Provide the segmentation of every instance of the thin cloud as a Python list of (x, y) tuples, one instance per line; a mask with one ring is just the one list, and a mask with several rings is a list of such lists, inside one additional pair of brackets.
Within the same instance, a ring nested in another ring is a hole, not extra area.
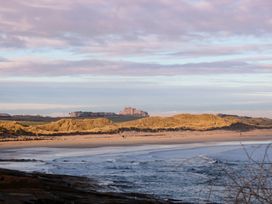
[(38, 110), (55, 109), (59, 109), (76, 108), (81, 108), (85, 107), (81, 105), (76, 105), (58, 104), (54, 104), (36, 103), (0, 103), (0, 110), (4, 111), (11, 110)]
[[(62, 40), (70, 45), (74, 44), (75, 36), (79, 36), (77, 40), (82, 43), (87, 41), (108, 43), (116, 39), (128, 40), (140, 38), (143, 36), (156, 35), (162, 39), (186, 37), (197, 38), (194, 34), (201, 33), (208, 35), (254, 35), (258, 36), (263, 35), (269, 35), (272, 31), (271, 11), (272, 3), (270, 0), (264, 0), (260, 1), (254, 0), (210, 1), (202, 0), (198, 1), (178, 0), (161, 0), (153, 1), (145, 0), (135, 1), (117, 0), (113, 1), (99, 0), (94, 0), (88, 1), (84, 0), (74, 1), (61, 0), (57, 3), (54, 1), (30, 1), (26, 2), (18, 0), (1, 2), (2, 11), (0, 21), (0, 25), (4, 34), (9, 36), (10, 39), (19, 39), (23, 37), (48, 38), (48, 41), (58, 40)], [(30, 42), (22, 39), (23, 43), (27, 46), (31, 46)], [(3, 41), (1, 42), (6, 46), (10, 46)]]
[[(0, 10), (0, 91), (1, 101), (6, 103), (0, 105), (5, 110), (11, 109), (15, 112), (36, 113), (26, 110), (35, 108), (44, 113), (57, 112), (54, 108), (58, 108), (62, 110), (81, 109), (79, 105), (69, 105), (65, 103), (84, 104), (88, 102), (104, 105), (110, 104), (117, 109), (121, 105), (131, 104), (140, 105), (146, 109), (153, 111), (192, 110), (232, 110), (245, 109), (244, 104), (249, 109), (268, 110), (271, 106), (260, 102), (267, 96), (259, 95), (259, 104), (247, 104), (243, 101), (253, 101), (255, 96), (247, 98), (243, 95), (246, 91), (237, 89), (245, 86), (253, 94), (252, 87), (256, 87), (260, 93), (270, 88), (271, 81), (269, 77), (272, 73), (271, 50), (272, 38), (272, 0), (158, 0), (154, 1), (146, 0), (38, 0), (12, 0), (6, 1), (2, 0)], [(243, 102), (236, 107), (230, 105), (238, 100)], [(229, 88), (229, 92), (224, 89), (217, 91), (218, 86)], [(194, 86), (194, 90), (188, 90), (188, 84)], [(93, 81), (85, 87), (81, 83)], [(155, 105), (154, 100), (158, 103), (157, 110), (153, 109)], [(60, 84), (65, 84), (64, 88), (56, 86)], [(236, 90), (237, 94), (233, 95)]]
[(240, 61), (230, 61), (208, 62), (193, 63), (179, 64), (165, 65), (154, 63), (138, 63), (123, 61), (90, 60), (72, 61), (65, 60), (59, 61), (33, 60), (31, 59), (24, 59), (6, 62), (2, 62), (2, 66), (0, 66), (0, 71), (1, 75), (12, 76), (54, 76), (97, 75), (129, 76), (143, 76), (148, 75), (152, 76), (167, 75), (169, 76), (186, 74), (190, 75), (207, 74), (242, 73), (256, 73), (264, 72), (271, 73), (271, 65), (262, 65), (252, 64)]

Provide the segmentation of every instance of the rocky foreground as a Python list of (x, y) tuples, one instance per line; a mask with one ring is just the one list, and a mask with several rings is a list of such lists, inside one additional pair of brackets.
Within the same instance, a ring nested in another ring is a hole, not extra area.
[[(58, 204), (62, 203), (71, 204), (89, 204), (91, 203), (100, 204), (166, 204), (173, 203), (173, 201), (168, 201), (160, 200), (150, 196), (142, 194), (126, 193), (99, 192), (96, 190), (100, 187), (93, 181), (83, 177), (79, 177), (63, 175), (56, 175), (37, 173), (28, 173), (12, 170), (0, 169), (0, 204)], [(183, 202), (174, 202), (178, 204)]]

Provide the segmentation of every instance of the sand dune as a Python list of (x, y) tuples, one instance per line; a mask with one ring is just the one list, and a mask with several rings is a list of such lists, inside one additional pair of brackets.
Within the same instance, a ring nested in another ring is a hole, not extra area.
[(200, 131), (219, 129), (246, 130), (258, 128), (271, 128), (272, 124), (271, 120), (267, 119), (235, 117), (236, 116), (221, 116), (209, 114), (194, 115), (190, 114), (181, 114), (169, 117), (149, 117), (132, 121), (117, 123), (115, 123), (110, 120), (105, 118), (89, 119), (63, 119), (45, 124), (41, 125), (24, 125), (18, 122), (12, 121), (8, 121), (0, 122), (0, 135), (4, 136), (43, 135), (86, 134), (91, 133), (116, 133), (126, 131), (152, 132), (167, 131), (190, 130)]

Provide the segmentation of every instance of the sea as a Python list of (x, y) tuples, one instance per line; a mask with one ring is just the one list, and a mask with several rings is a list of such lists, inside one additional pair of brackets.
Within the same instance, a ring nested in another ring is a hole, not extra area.
[(244, 182), (256, 176), (261, 165), (269, 165), (272, 158), (272, 151), (270, 147), (272, 141), (248, 141), (246, 142), (228, 142), (206, 143), (183, 144), (169, 145), (147, 145), (131, 146), (109, 147), (85, 148), (32, 148), (10, 149), (0, 150), (0, 168), (4, 168), (24, 171), (29, 172), (40, 172), (54, 174), (63, 174), (88, 177), (97, 181), (100, 185), (100, 191), (129, 192), (145, 193), (166, 200), (179, 201), (195, 203), (205, 203), (209, 202), (220, 203), (225, 203), (231, 200), (236, 194), (235, 189)]

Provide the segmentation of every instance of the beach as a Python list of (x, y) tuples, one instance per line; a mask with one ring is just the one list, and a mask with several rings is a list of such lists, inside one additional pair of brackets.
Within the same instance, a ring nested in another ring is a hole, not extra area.
[[(57, 136), (53, 139), (37, 140), (0, 142), (1, 157), (0, 168), (11, 169), (7, 171), (2, 170), (5, 179), (1, 181), (5, 185), (6, 179), (15, 174), (15, 178), (11, 180), (7, 192), (1, 192), (8, 196), (6, 200), (10, 199), (14, 192), (13, 188), (17, 186), (16, 180), (27, 177), (36, 180), (33, 184), (29, 184), (29, 188), (38, 189), (38, 194), (42, 196), (46, 193), (53, 198), (55, 191), (50, 192), (37, 186), (35, 182), (51, 181), (48, 185), (49, 189), (60, 188), (60, 195), (64, 195), (63, 199), (66, 199), (67, 190), (74, 193), (78, 192), (78, 188), (68, 189), (64, 187), (75, 184), (63, 184), (64, 186), (55, 186), (54, 183), (57, 177), (69, 183), (71, 178), (78, 177), (79, 181), (91, 179), (91, 184), (96, 185), (93, 193), (102, 199), (109, 199), (105, 196), (113, 194), (129, 200), (123, 203), (135, 202), (126, 196), (135, 193), (145, 202), (146, 197), (151, 204), (157, 197), (161, 202), (173, 200), (183, 202), (204, 202), (210, 200), (216, 203), (232, 194), (225, 188), (228, 177), (222, 173), (222, 169), (232, 172), (242, 178), (248, 175), (253, 165), (248, 159), (248, 152), (254, 161), (262, 161), (264, 154), (272, 141), (272, 131), (268, 129), (241, 132), (221, 130), (207, 131), (184, 131), (151, 133), (143, 132), (127, 132), (116, 134)], [(30, 190), (19, 189), (19, 201), (27, 193), (29, 199), (35, 197)], [(93, 200), (92, 194), (87, 196), (84, 189), (81, 199)], [(217, 189), (208, 199), (209, 189), (214, 187)], [(268, 154), (270, 160), (271, 152), (270, 148)], [(49, 173), (57, 176), (48, 176)], [(35, 172), (39, 172), (39, 177)], [(76, 195), (72, 200), (76, 200)], [(16, 170), (15, 173), (10, 170)], [(22, 171), (27, 173), (16, 172)]]
[[(8, 195), (5, 200), (10, 198), (15, 192), (19, 192), (16, 199), (20, 200), (26, 195), (30, 199), (48, 194), (51, 200), (55, 194), (64, 196), (63, 198), (67, 200), (67, 191), (73, 193), (73, 200), (77, 199), (78, 188), (65, 188), (71, 186), (78, 186), (69, 182), (72, 175), (72, 180), (85, 181), (91, 181), (91, 184), (97, 186), (91, 194), (90, 197), (83, 192), (79, 197), (93, 201), (92, 193), (94, 193), (103, 200), (108, 198), (103, 195), (111, 195), (111, 192), (118, 196), (125, 195), (137, 195), (141, 198), (146, 198), (146, 194), (152, 200), (157, 199), (161, 201), (178, 201), (181, 203), (203, 203), (207, 202), (220, 203), (225, 199), (235, 199), (231, 196), (238, 192), (235, 188), (228, 189), (227, 187), (232, 185), (229, 175), (235, 175), (243, 181), (249, 179), (257, 179), (251, 173), (259, 168), (257, 161), (270, 161), (272, 153), (270, 148), (271, 140), (263, 141), (242, 141), (191, 143), (183, 144), (156, 144), (134, 145), (90, 147), (38, 147), (6, 149), (0, 149), (1, 157), (0, 168), (14, 170), (16, 170), (14, 180), (7, 179), (14, 174), (12, 171), (4, 171), (4, 176), (0, 181), (5, 187), (10, 186), (1, 192)], [(23, 184), (19, 189), (14, 190), (18, 185), (18, 180), (25, 179), (25, 174), (30, 179), (36, 180), (33, 184), (29, 184), (27, 190)], [(45, 182), (46, 186), (42, 185), (45, 189), (41, 189), (36, 183)], [(55, 183), (55, 177), (49, 175), (54, 175), (62, 181), (57, 185)], [(210, 190), (215, 188), (217, 189), (210, 194)], [(28, 189), (35, 189), (34, 194)], [(21, 173), (16, 171), (22, 171), (27, 173)], [(87, 197), (81, 197), (84, 193)], [(250, 155), (252, 162), (247, 156)], [(39, 172), (38, 176), (35, 172)], [(54, 189), (58, 189), (57, 193)], [(127, 201), (123, 203), (131, 203)]]
[(236, 141), (267, 141), (272, 140), (272, 129), (256, 129), (252, 130), (243, 132), (238, 131), (224, 130), (198, 131), (174, 131), (158, 132), (154, 133), (150, 132), (125, 132), (117, 134), (96, 134), (80, 135), (58, 136), (43, 137), (36, 141), (35, 136), (34, 136), (27, 140), (23, 141), (15, 139), (10, 141), (6, 141), (0, 142), (0, 149), (22, 148), (35, 147), (55, 147), (59, 148), (63, 147), (72, 148), (88, 147), (89, 148), (93, 147), (114, 146), (133, 146), (137, 145), (160, 144), (179, 144), (198, 143), (213, 142)]

